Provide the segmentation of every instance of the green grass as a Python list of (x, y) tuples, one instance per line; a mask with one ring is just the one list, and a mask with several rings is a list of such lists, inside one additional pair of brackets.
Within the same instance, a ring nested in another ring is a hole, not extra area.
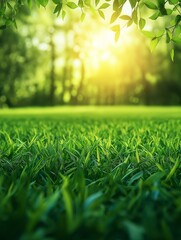
[(79, 240), (90, 239), (132, 240), (151, 239), (180, 239), (181, 235), (181, 143), (180, 139), (181, 133), (181, 108), (109, 107), (75, 107), (60, 108), (1, 110), (0, 115), (0, 239), (40, 240), (63, 239), (75, 239)]

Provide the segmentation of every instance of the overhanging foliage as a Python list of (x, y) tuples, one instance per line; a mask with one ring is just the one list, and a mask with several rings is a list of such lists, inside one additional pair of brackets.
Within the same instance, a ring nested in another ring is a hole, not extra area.
[[(73, 10), (78, 8), (81, 9), (81, 20), (85, 17), (88, 9), (95, 11), (97, 11), (101, 18), (105, 19), (105, 12), (109, 9), (111, 13), (110, 24), (112, 29), (115, 33), (115, 40), (119, 39), (121, 29), (119, 20), (120, 21), (124, 20), (127, 27), (135, 23), (141, 31), (148, 37), (151, 39), (151, 50), (155, 50), (154, 49), (162, 38), (162, 37), (166, 37), (166, 41), (170, 46), (171, 58), (174, 59), (174, 52), (173, 48), (175, 43), (180, 43), (181, 41), (180, 35), (181, 31), (181, 0), (154, 0), (156, 1), (148, 0), (78, 0), (74, 1), (70, 0), (17, 0), (13, 1), (5, 0), (0, 0), (0, 29), (5, 29), (9, 25), (13, 23), (16, 25), (16, 17), (20, 12), (23, 5), (27, 5), (30, 9), (34, 5), (46, 7), (49, 2), (51, 2), (55, 5), (54, 10), (54, 14), (60, 15), (64, 19), (68, 9), (72, 9)], [(159, 32), (155, 33), (149, 32), (144, 30), (146, 24), (149, 19), (153, 21), (157, 21), (157, 18), (165, 18), (166, 25)], [(130, 15), (126, 15), (122, 14), (122, 9), (129, 1), (132, 10)], [(143, 17), (145, 12), (148, 12), (147, 17)]]

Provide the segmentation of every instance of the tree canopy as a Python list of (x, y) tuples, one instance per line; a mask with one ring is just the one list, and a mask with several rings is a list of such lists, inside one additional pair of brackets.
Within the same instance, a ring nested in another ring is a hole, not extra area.
[[(16, 27), (16, 19), (18, 15), (21, 11), (23, 6), (27, 6), (31, 9), (34, 5), (45, 7), (51, 2), (54, 4), (54, 9), (53, 13), (56, 14), (64, 19), (67, 13), (70, 9), (73, 10), (80, 9), (80, 18), (83, 20), (86, 16), (88, 10), (90, 10), (98, 13), (102, 19), (107, 18), (106, 12), (109, 11), (109, 18), (110, 26), (111, 30), (115, 32), (115, 40), (117, 41), (120, 35), (121, 29), (120, 21), (125, 21), (124, 27), (128, 27), (133, 24), (136, 24), (141, 31), (142, 31), (144, 35), (151, 39), (151, 49), (153, 50), (157, 45), (162, 38), (165, 37), (167, 43), (169, 44), (171, 56), (172, 60), (174, 57), (174, 43), (181, 43), (181, 36), (180, 38), (181, 30), (181, 0), (154, 0), (156, 1), (148, 0), (74, 0), (21, 0), (0, 0), (0, 29), (5, 29), (9, 25), (14, 24)], [(158, 18), (164, 18), (164, 24), (159, 31), (155, 32), (145, 30), (146, 24), (151, 20), (156, 22)], [(131, 10), (129, 15), (125, 15), (122, 11), (126, 4), (130, 5)]]

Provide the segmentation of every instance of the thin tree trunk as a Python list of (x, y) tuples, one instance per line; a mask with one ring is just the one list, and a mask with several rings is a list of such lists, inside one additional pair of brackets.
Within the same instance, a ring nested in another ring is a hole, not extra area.
[(51, 63), (50, 78), (50, 96), (49, 94), (50, 98), (50, 105), (54, 105), (55, 97), (55, 62), (56, 58), (55, 49), (55, 45), (53, 41), (53, 33), (50, 33), (50, 40), (51, 56)]

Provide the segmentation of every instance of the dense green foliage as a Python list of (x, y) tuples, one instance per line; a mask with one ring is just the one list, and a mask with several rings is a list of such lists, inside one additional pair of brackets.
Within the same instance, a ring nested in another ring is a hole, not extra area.
[(181, 220), (181, 175), (180, 154), (181, 108), (70, 108), (54, 109), (27, 109), (24, 116), (24, 110), (5, 110), (0, 112), (0, 175), (0, 239), (37, 239), (119, 239), (129, 239), (133, 240), (150, 239), (178, 239), (181, 234), (180, 224)]
[(1, 61), (0, 70), (0, 107), (4, 101), (8, 106), (12, 106), (17, 104), (18, 99), (17, 98), (17, 89), (21, 89), (21, 87), (29, 76), (32, 70), (34, 70), (37, 65), (37, 61), (34, 55), (38, 53), (37, 48), (32, 44), (30, 36), (27, 36), (26, 39), (19, 33), (13, 29), (6, 31), (0, 33), (0, 43), (2, 47), (0, 49), (0, 57)]
[[(166, 35), (167, 41), (172, 46), (171, 54), (172, 60), (174, 56), (174, 53), (172, 45), (176, 42), (180, 42), (180, 37), (181, 29), (180, 25), (181, 19), (180, 0), (158, 0), (154, 1), (148, 0), (95, 0), (79, 0), (75, 1), (53, 0), (52, 1), (46, 0), (17, 0), (13, 1), (5, 0), (0, 1), (0, 28), (3, 29), (8, 25), (14, 22), (16, 25), (16, 18), (20, 11), (21, 13), (22, 6), (27, 5), (31, 8), (35, 4), (41, 6), (46, 7), (49, 2), (53, 2), (55, 6), (54, 13), (61, 15), (64, 20), (68, 8), (73, 10), (78, 8), (81, 9), (81, 18), (84, 19), (87, 9), (95, 10), (104, 20), (106, 17), (104, 12), (108, 9), (112, 12), (110, 20), (111, 24), (115, 23), (118, 19), (122, 19), (126, 21), (126, 26), (130, 26), (134, 23), (138, 25), (141, 30), (144, 29), (147, 19), (145, 21), (144, 15), (145, 11), (151, 10), (151, 14), (149, 18), (154, 21), (160, 17), (165, 18), (167, 23), (165, 27), (163, 27), (162, 31), (156, 34), (145, 32), (145, 36), (151, 37), (152, 41), (152, 48), (156, 48), (155, 47), (163, 36)], [(122, 10), (124, 6), (128, 1), (131, 6), (132, 10), (131, 15), (123, 15)], [(119, 39), (121, 27), (118, 21), (118, 24), (113, 25), (112, 29), (115, 33), (115, 40)]]

